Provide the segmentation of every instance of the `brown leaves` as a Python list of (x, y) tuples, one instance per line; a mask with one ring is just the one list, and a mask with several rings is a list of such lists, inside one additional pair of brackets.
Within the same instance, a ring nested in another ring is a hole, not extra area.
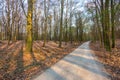
[[(42, 41), (35, 41), (33, 44), (33, 53), (29, 53), (25, 51), (25, 44), (23, 47), (23, 51), (21, 51), (21, 47), (22, 45), (20, 41), (17, 42), (12, 44), (8, 46), (8, 50), (3, 50), (4, 49), (2, 48), (7, 46), (2, 45), (1, 47), (0, 45), (0, 50), (2, 50), (4, 51), (2, 52), (4, 52), (4, 54), (0, 54), (1, 55), (3, 56), (1, 57), (0, 58), (0, 79), (4, 79), (6, 77), (6, 79), (10, 80), (9, 78), (13, 79), (14, 80), (29, 80), (31, 76), (35, 75), (36, 73), (41, 72), (47, 68), (48, 68), (57, 62), (66, 55), (74, 50), (76, 46), (73, 45), (75, 44), (71, 44), (65, 45), (63, 43), (63, 47), (61, 48), (58, 47), (58, 43), (56, 43), (52, 41), (48, 42), (46, 45), (46, 47), (42, 47), (43, 43)], [(8, 69), (5, 70), (3, 67), (6, 66)], [(4, 64), (8, 64), (7, 66)], [(8, 75), (10, 76), (7, 77), (7, 75)], [(7, 44), (6, 42), (5, 44)], [(4, 58), (5, 56), (5, 60)]]
[(120, 49), (119, 44), (120, 46), (120, 40), (117, 40), (116, 43), (116, 48), (112, 49), (112, 52), (109, 52), (105, 51), (102, 47), (101, 49), (99, 43), (91, 43), (91, 45), (90, 45), (93, 50), (94, 50), (95, 54), (98, 58), (102, 64), (104, 64), (107, 71), (111, 76), (111, 80), (120, 80)]

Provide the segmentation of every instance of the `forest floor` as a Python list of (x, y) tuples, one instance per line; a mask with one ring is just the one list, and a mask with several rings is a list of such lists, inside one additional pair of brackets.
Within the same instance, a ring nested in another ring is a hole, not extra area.
[(100, 48), (100, 43), (98, 42), (92, 42), (90, 45), (91, 49), (93, 50), (95, 54), (98, 58), (101, 63), (104, 64), (105, 67), (107, 72), (111, 75), (111, 80), (120, 80), (120, 40), (116, 40), (116, 48), (112, 49), (112, 52), (107, 52), (104, 48)]
[(81, 45), (79, 44), (76, 45), (68, 43), (67, 44), (66, 46), (64, 42), (61, 49), (60, 47), (59, 49), (58, 44), (59, 43), (52, 42), (54, 41), (48, 41), (50, 42), (46, 43), (46, 46), (44, 47), (42, 47), (43, 43), (42, 41), (34, 41), (33, 46), (33, 52), (31, 53), (26, 53), (25, 50), (25, 45), (23, 41), (19, 41), (11, 43), (10, 44), (8, 47), (7, 42), (8, 41), (0, 41), (0, 80), (29, 80), (31, 77), (32, 76), (37, 74), (38, 72), (41, 73), (48, 68), (57, 62), (66, 55), (71, 52), (79, 46), (77, 45)]

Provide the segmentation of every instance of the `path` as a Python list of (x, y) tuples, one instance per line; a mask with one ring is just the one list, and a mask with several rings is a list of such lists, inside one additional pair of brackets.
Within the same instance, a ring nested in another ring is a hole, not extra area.
[(101, 63), (95, 60), (95, 56), (93, 55), (91, 49), (90, 51), (89, 44), (91, 42), (88, 42), (84, 43), (80, 46), (74, 51), (65, 57), (57, 63), (50, 68), (48, 69), (39, 76), (38, 76), (32, 80), (110, 80), (107, 75), (108, 75), (104, 70), (104, 68), (102, 64), (99, 64)]

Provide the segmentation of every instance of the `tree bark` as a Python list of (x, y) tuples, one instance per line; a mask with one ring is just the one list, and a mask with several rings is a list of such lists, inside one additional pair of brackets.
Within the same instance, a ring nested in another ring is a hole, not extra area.
[(60, 29), (59, 42), (59, 47), (63, 46), (62, 45), (62, 30), (63, 18), (63, 14), (64, 4), (64, 0), (61, 0), (61, 16), (60, 25)]
[(27, 31), (26, 44), (26, 51), (28, 52), (32, 52), (32, 47), (33, 43), (32, 32), (33, 27), (32, 22), (33, 10), (33, 6), (34, 0), (28, 0), (28, 6), (27, 19), (27, 25), (26, 29)]

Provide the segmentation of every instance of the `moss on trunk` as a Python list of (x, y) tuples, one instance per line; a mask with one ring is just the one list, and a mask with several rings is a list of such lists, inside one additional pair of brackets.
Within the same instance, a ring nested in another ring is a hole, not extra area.
[(33, 41), (32, 34), (32, 27), (33, 29), (32, 25), (32, 21), (33, 9), (33, 1), (35, 0), (28, 0), (28, 7), (27, 20), (27, 25), (26, 29), (27, 31), (26, 44), (26, 51), (28, 52), (32, 52), (32, 45)]

